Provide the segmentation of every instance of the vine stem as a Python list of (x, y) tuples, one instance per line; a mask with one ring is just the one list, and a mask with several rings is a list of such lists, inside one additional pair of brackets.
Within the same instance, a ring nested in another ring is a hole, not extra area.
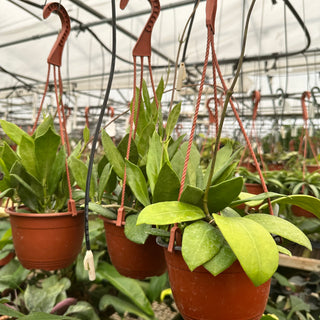
[(236, 72), (234, 78), (230, 87), (226, 92), (226, 96), (221, 116), (218, 130), (215, 143), (209, 175), (205, 191), (203, 200), (204, 210), (207, 218), (211, 218), (208, 208), (208, 197), (209, 189), (211, 185), (211, 181), (213, 176), (216, 159), (219, 148), (220, 141), (224, 122), (228, 105), (233, 93), (233, 91), (239, 77), (243, 62), (245, 51), (247, 37), (250, 19), (256, 0), (252, 0), (247, 16), (245, 26), (242, 44), (241, 52), (238, 63)]

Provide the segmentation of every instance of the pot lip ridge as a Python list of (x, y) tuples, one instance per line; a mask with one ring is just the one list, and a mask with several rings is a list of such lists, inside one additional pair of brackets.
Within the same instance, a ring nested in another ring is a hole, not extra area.
[[(14, 208), (10, 207), (12, 208), (5, 208), (5, 212), (9, 214), (11, 216), (17, 217), (36, 218), (50, 218), (66, 216), (72, 216), (72, 212), (63, 212), (43, 213), (39, 213), (29, 212), (31, 213), (23, 212), (16, 212)], [(84, 212), (84, 210), (77, 210), (77, 215), (79, 214), (83, 214)]]

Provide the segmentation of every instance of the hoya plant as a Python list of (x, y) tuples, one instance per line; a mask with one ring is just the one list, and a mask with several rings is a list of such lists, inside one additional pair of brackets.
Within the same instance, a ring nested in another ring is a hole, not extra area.
[(14, 204), (23, 205), (29, 208), (30, 212), (43, 213), (58, 212), (65, 209), (67, 205), (67, 200), (69, 196), (65, 162), (66, 160), (66, 153), (64, 148), (62, 147), (60, 135), (56, 132), (52, 118), (48, 115), (35, 131), (33, 135), (30, 135), (14, 124), (4, 120), (0, 120), (0, 124), (4, 132), (16, 146), (16, 151), (4, 140), (0, 148), (0, 169), (1, 173), (0, 188), (1, 191), (0, 198), (10, 198)]

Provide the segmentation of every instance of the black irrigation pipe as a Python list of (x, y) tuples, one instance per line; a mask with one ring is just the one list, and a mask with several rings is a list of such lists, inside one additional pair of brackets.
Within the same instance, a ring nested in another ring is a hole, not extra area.
[(99, 137), (100, 130), (104, 114), (107, 107), (109, 96), (111, 89), (114, 72), (115, 67), (116, 53), (116, 15), (115, 0), (112, 0), (112, 57), (110, 69), (110, 73), (109, 77), (106, 91), (103, 103), (101, 109), (98, 121), (96, 127), (91, 149), (86, 182), (85, 199), (85, 239), (87, 252), (91, 250), (89, 232), (88, 214), (89, 212), (88, 206), (90, 197), (89, 195), (93, 164), (94, 160), (94, 156), (97, 142)]

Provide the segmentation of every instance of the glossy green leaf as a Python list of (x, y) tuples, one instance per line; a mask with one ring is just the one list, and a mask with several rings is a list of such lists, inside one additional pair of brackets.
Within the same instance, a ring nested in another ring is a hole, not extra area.
[(180, 113), (181, 109), (181, 102), (179, 102), (179, 103), (175, 105), (169, 114), (165, 130), (166, 132), (167, 137), (171, 136), (172, 133), (176, 125), (179, 118)]
[(151, 230), (151, 225), (143, 224), (137, 226), (136, 223), (138, 218), (138, 214), (132, 214), (127, 217), (126, 218), (126, 223), (124, 229), (125, 234), (127, 238), (133, 242), (140, 244), (144, 244), (150, 234), (147, 232)]
[(286, 248), (282, 246), (278, 245), (277, 245), (279, 253), (286, 254), (284, 255), (292, 256), (291, 252)]
[(149, 316), (142, 312), (144, 311), (133, 304), (129, 302), (112, 295), (104, 295), (100, 300), (99, 304), (99, 308), (100, 310), (104, 310), (109, 306), (113, 306), (118, 313), (123, 314), (126, 312), (128, 312), (137, 316), (141, 319), (149, 320), (154, 319), (153, 316)]
[[(320, 200), (312, 196), (306, 195), (302, 195), (298, 194), (300, 195), (292, 195), (284, 197), (271, 201), (272, 204), (277, 203), (280, 205), (295, 205), (300, 207), (306, 210), (311, 212), (319, 218), (320, 218)], [(267, 204), (265, 204), (260, 207), (263, 208), (267, 207)]]
[(141, 203), (145, 206), (149, 205), (150, 203), (147, 185), (145, 178), (140, 168), (129, 161), (125, 160), (127, 175), (127, 182), (135, 196), (139, 201)]
[(210, 187), (208, 195), (208, 208), (210, 213), (214, 212), (214, 213), (218, 212), (228, 206), (229, 206), (232, 201), (237, 198), (241, 191), (243, 186), (243, 177), (237, 177), (232, 179), (231, 179)]
[(148, 150), (146, 167), (146, 171), (148, 178), (152, 195), (153, 195), (155, 185), (158, 179), (158, 176), (160, 171), (162, 155), (162, 145), (160, 137), (157, 133), (158, 132), (154, 132), (150, 140), (149, 150)]
[(268, 198), (271, 198), (282, 197), (283, 195), (277, 193), (271, 192), (263, 193), (256, 195), (254, 195), (250, 193), (245, 192), (241, 192), (239, 195), (239, 200), (237, 200), (233, 201), (231, 205), (234, 206), (244, 203), (249, 206), (255, 206), (259, 205), (265, 200)]
[(32, 141), (32, 138), (25, 132), (16, 125), (7, 121), (3, 120), (0, 120), (0, 124), (3, 130), (8, 136), (15, 144), (20, 145), (20, 144), (22, 137), (29, 140), (30, 141)]
[(66, 166), (65, 162), (66, 158), (66, 153), (64, 148), (61, 148), (55, 158), (54, 163), (53, 162), (47, 181), (47, 191), (48, 195), (52, 195), (56, 191), (59, 184), (60, 183), (63, 176), (66, 171)]
[[(78, 185), (82, 190), (86, 190), (86, 185), (87, 175), (88, 169), (84, 162), (74, 157), (70, 157), (69, 160), (69, 165), (71, 169), (72, 174)], [(93, 176), (91, 176), (90, 188), (89, 193), (91, 199), (93, 200), (95, 196), (95, 193), (96, 183), (93, 178)]]
[(23, 316), (24, 316), (23, 313), (20, 312), (16, 310), (11, 307), (8, 307), (7, 305), (0, 303), (0, 315), (5, 315), (14, 318), (20, 319), (22, 315)]
[(78, 318), (66, 316), (61, 316), (47, 313), (41, 312), (33, 312), (29, 314), (22, 317), (19, 317), (19, 320), (78, 320)]
[(150, 122), (146, 124), (146, 125), (142, 130), (141, 135), (135, 138), (138, 138), (137, 147), (142, 158), (146, 160), (149, 147), (149, 141), (155, 131), (155, 124), (152, 122)]
[(219, 251), (222, 246), (224, 240), (219, 230), (214, 227), (206, 222), (202, 221), (196, 221), (185, 228), (184, 231), (182, 241), (182, 255), (186, 263), (191, 271), (213, 258)]
[(98, 191), (98, 200), (101, 201), (104, 191), (109, 181), (112, 177), (112, 173), (113, 171), (112, 167), (110, 163), (107, 163), (104, 168), (99, 178)]
[(86, 145), (89, 141), (90, 139), (90, 131), (88, 127), (86, 125), (83, 131), (83, 140)]
[(174, 201), (178, 199), (179, 191), (180, 187), (180, 183), (179, 179), (176, 174), (168, 163), (165, 163), (162, 167), (159, 173), (157, 181), (154, 188), (153, 201), (153, 203), (165, 201)]
[(54, 128), (54, 121), (52, 116), (50, 115), (45, 115), (43, 121), (39, 124), (34, 133), (32, 137), (33, 137), (33, 139), (37, 138), (37, 137), (42, 135), (50, 128), (48, 127)]
[(29, 139), (22, 136), (21, 139), (19, 147), (19, 154), (21, 158), (21, 162), (27, 172), (36, 178), (39, 178), (37, 173), (36, 162), (36, 158), (34, 141)]
[(138, 281), (127, 277), (121, 276), (115, 268), (115, 267), (105, 262), (100, 263), (96, 271), (97, 279), (102, 280), (107, 280), (117, 289), (131, 300), (131, 301), (148, 315), (153, 316), (154, 314), (152, 307)]
[(88, 205), (89, 210), (96, 214), (101, 215), (107, 218), (112, 220), (116, 219), (117, 216), (116, 213), (115, 213), (102, 205), (93, 202), (89, 202)]
[(89, 320), (100, 320), (100, 318), (99, 317), (95, 311), (95, 309), (89, 302), (85, 301), (79, 301), (74, 305), (69, 306), (67, 310), (64, 314), (64, 315), (75, 316), (76, 319)]
[(167, 201), (153, 204), (146, 207), (140, 212), (137, 224), (144, 224), (142, 223), (157, 225), (167, 225), (187, 221), (193, 221), (201, 219), (205, 217), (204, 212), (199, 208), (190, 204), (179, 202), (181, 201)]
[(181, 195), (180, 201), (183, 202), (187, 203), (200, 207), (202, 207), (202, 203), (204, 192), (204, 191), (198, 188), (193, 186), (187, 185), (185, 189), (183, 191)]
[(110, 137), (105, 131), (102, 131), (102, 135), (101, 135), (103, 147), (105, 152), (106, 156), (113, 167), (114, 170), (118, 176), (122, 179), (123, 179), (124, 173), (124, 169), (125, 163), (123, 158)]
[(216, 276), (231, 266), (237, 259), (235, 255), (229, 245), (225, 242), (219, 252), (210, 260), (204, 264), (204, 266), (209, 272), (215, 276)]
[(226, 217), (213, 214), (213, 216), (220, 230), (248, 276), (257, 287), (262, 284), (272, 277), (278, 266), (279, 258), (278, 249), (272, 237), (268, 231), (258, 223), (252, 220), (241, 217)]
[[(123, 159), (127, 158), (127, 150), (128, 146), (129, 134), (126, 134), (121, 140), (117, 147), (117, 149), (120, 153)], [(137, 164), (139, 160), (139, 156), (138, 149), (136, 145), (135, 140), (131, 139), (130, 149), (129, 158), (130, 162)]]
[(168, 151), (169, 159), (171, 160), (176, 153), (182, 142), (185, 136), (185, 134), (180, 136), (175, 140), (174, 142), (172, 138), (170, 138), (168, 147)]
[(4, 141), (3, 144), (3, 148), (1, 154), (1, 158), (3, 161), (7, 169), (10, 171), (11, 168), (15, 162), (15, 161), (19, 160), (18, 156), (17, 155), (9, 145)]
[(260, 224), (269, 232), (280, 236), (303, 246), (304, 246), (310, 250), (312, 250), (311, 244), (307, 236), (298, 228), (290, 222), (279, 217), (266, 214), (250, 214), (246, 216), (245, 215), (245, 219), (249, 219), (254, 221)]
[(50, 127), (44, 134), (37, 137), (34, 142), (35, 157), (36, 161), (37, 176), (44, 186), (47, 182), (47, 178), (51, 171), (61, 140), (60, 136)]

